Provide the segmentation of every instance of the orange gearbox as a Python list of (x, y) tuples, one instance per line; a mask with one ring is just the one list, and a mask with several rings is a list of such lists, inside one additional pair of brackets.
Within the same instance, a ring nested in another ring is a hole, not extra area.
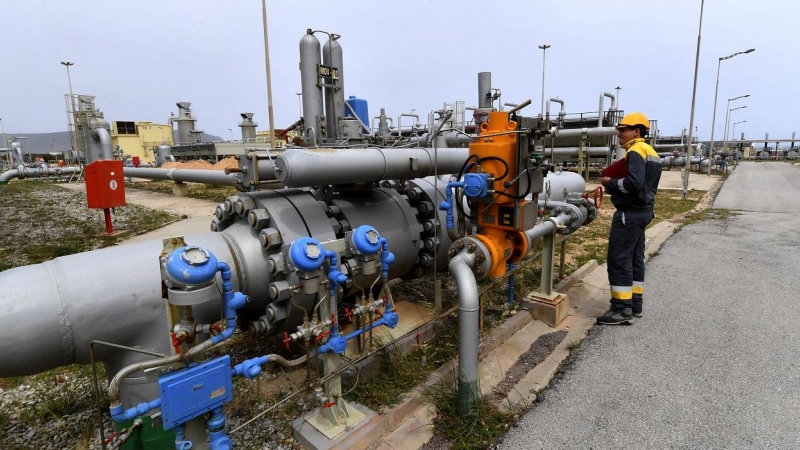
[(474, 170), (490, 174), (489, 195), (485, 198), (472, 199), (477, 215), (476, 220), (481, 229), (478, 237), (488, 248), (492, 256), (492, 265), (488, 274), (492, 276), (502, 276), (505, 272), (505, 264), (516, 262), (527, 253), (528, 239), (524, 232), (526, 224), (524, 212), (527, 206), (535, 209), (536, 205), (521, 197), (516, 181), (520, 172), (518, 152), (517, 122), (510, 120), (508, 112), (490, 112), (488, 122), (481, 124), (481, 132), (477, 140), (470, 144), (470, 155), (475, 155), (479, 164)]

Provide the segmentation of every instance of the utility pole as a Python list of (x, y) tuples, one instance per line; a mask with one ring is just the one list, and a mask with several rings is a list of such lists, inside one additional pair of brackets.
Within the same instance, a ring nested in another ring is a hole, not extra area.
[[(701, 7), (697, 43), (693, 90), (692, 97), (690, 118), (688, 142), (686, 153), (685, 167), (683, 173), (683, 199), (688, 198), (688, 187), (690, 167), (691, 152), (693, 136), (696, 96), (696, 92), (700, 52), (701, 42), (702, 20), (704, 4), (704, 0), (701, 0)], [(709, 164), (709, 172), (711, 167)]]
[(271, 148), (276, 148), (276, 143), (274, 125), (273, 109), (271, 85), (271, 75), (269, 51), (266, 0), (262, 0), (263, 22), (264, 43), (265, 49), (266, 81), (267, 86), (268, 102), (269, 129), (270, 143)]
[[(70, 97), (70, 105), (71, 111), (70, 111), (73, 115), (73, 121), (74, 119), (75, 108), (73, 91), (72, 89), (69, 67), (75, 64), (69, 61), (63, 62), (63, 60), (60, 64), (65, 66), (67, 72)], [(74, 133), (70, 132), (70, 142), (71, 148), (73, 152), (77, 149), (73, 138), (73, 134)]]
[(541, 105), (541, 111), (540, 116), (544, 118), (544, 102), (545, 80), (545, 76), (546, 50), (551, 47), (551, 45), (544, 44), (537, 47), (543, 50), (543, 58), (542, 81)]

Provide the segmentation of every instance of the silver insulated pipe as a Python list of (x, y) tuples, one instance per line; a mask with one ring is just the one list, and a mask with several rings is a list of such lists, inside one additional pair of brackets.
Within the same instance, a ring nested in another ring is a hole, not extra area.
[(301, 39), (299, 43), (302, 98), (303, 107), (304, 133), (306, 140), (316, 146), (322, 140), (321, 125), (320, 119), (323, 115), (322, 90), (319, 83), (318, 68), (321, 63), (320, 42), (313, 34), (312, 30), (308, 29), (306, 33)]
[(434, 148), (364, 148), (338, 149), (318, 148), (316, 149), (288, 149), (275, 159), (275, 177), (286, 187), (298, 187), (376, 182), (381, 180), (398, 179), (405, 180), (424, 177), (434, 174), (434, 168), (438, 167), (438, 174), (458, 173), (469, 155), (469, 148), (439, 148), (436, 154), (438, 161), (434, 161)]
[(322, 49), (322, 56), (324, 65), (338, 70), (338, 80), (331, 78), (325, 81), (326, 132), (326, 136), (330, 139), (336, 139), (339, 134), (338, 129), (339, 120), (344, 117), (345, 109), (345, 98), (343, 78), (343, 57), (342, 48), (338, 41), (339, 35), (331, 34), (328, 41), (324, 45)]
[[(97, 120), (96, 126), (92, 130), (92, 137), (98, 142), (89, 144), (90, 151), (99, 151), (100, 160), (114, 160), (113, 153), (112, 142), (109, 123), (104, 120)], [(94, 150), (96, 148), (99, 150)]]
[(24, 164), (24, 158), (22, 148), (20, 143), (16, 141), (12, 141), (10, 145), (12, 161), (12, 166), (16, 166)]
[(71, 167), (59, 168), (50, 168), (44, 167), (30, 168), (26, 168), (20, 164), (21, 168), (9, 170), (2, 173), (0, 173), (0, 185), (7, 184), (12, 179), (16, 178), (23, 179), (27, 177), (31, 178), (62, 175), (71, 174), (78, 171), (80, 169)]
[(137, 168), (133, 167), (124, 167), (123, 172), (126, 177), (160, 180), (170, 180), (178, 182), (192, 182), (216, 185), (236, 186), (238, 179), (236, 173), (226, 174), (222, 171), (216, 170), (180, 169)]

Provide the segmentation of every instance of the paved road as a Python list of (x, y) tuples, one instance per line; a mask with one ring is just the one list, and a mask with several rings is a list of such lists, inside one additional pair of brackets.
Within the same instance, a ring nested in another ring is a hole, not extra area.
[(543, 394), (541, 402), (521, 419), (500, 444), (499, 449), (622, 449), (703, 448), (726, 449), (800, 448), (800, 283), (800, 165), (745, 162), (733, 172), (718, 195), (713, 207), (740, 211), (735, 217), (689, 225), (670, 238), (647, 266), (645, 316), (630, 327), (596, 327), (574, 355), (571, 365)]

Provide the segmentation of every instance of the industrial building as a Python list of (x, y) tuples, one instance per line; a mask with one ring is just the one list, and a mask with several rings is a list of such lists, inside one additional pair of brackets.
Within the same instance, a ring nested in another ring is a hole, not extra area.
[(155, 162), (158, 146), (164, 144), (172, 146), (174, 143), (172, 125), (159, 124), (145, 121), (140, 122), (128, 121), (114, 121), (112, 125), (111, 133), (113, 149), (120, 159), (138, 160), (146, 164)]

